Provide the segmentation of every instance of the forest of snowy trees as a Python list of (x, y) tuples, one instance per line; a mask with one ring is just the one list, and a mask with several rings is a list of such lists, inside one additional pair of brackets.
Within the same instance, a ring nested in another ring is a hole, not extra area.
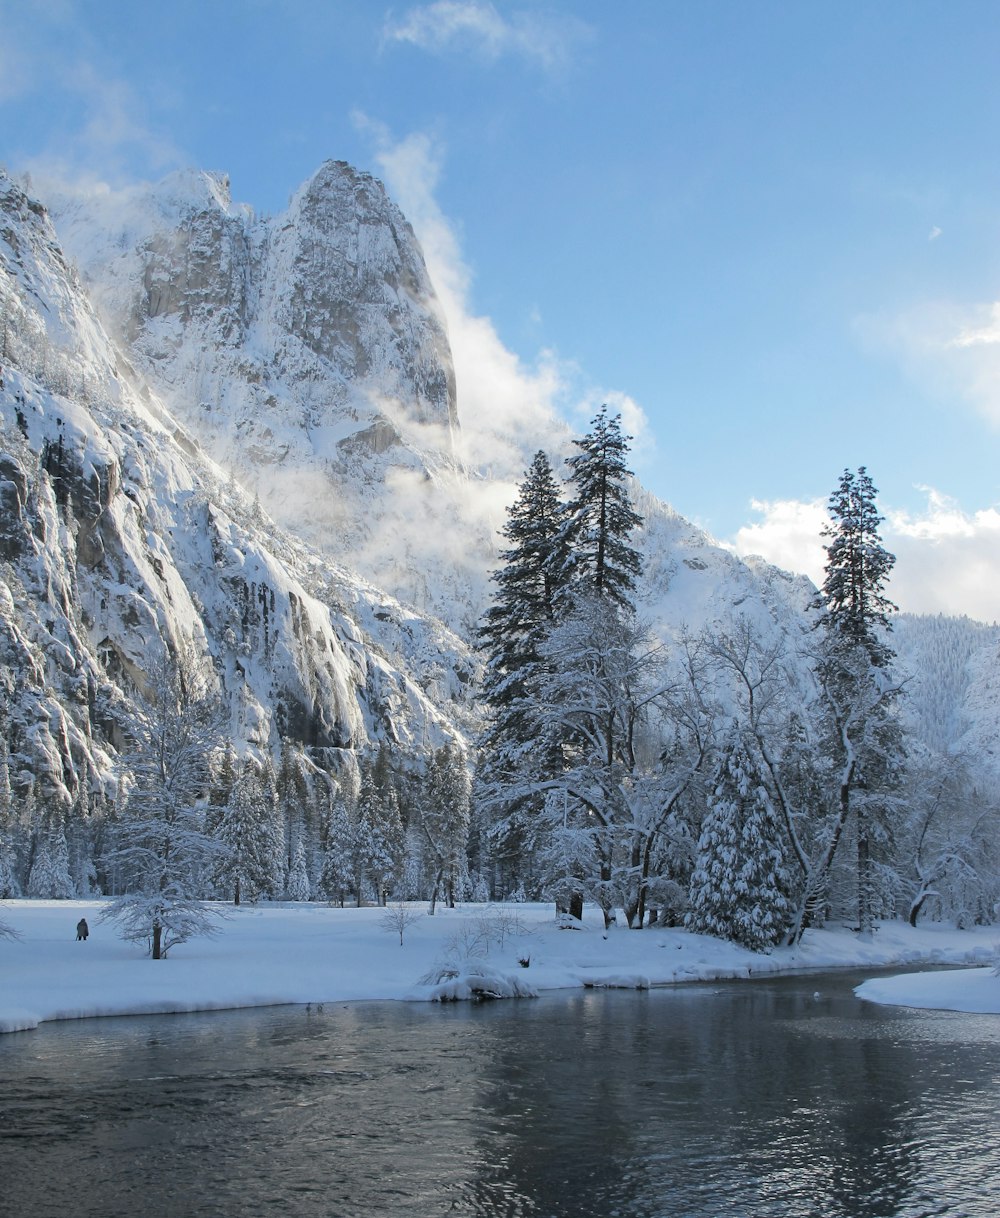
[(579, 918), (587, 902), (634, 927), (680, 924), (764, 951), (834, 917), (870, 934), (879, 917), (948, 918), (962, 923), (993, 921), (1000, 890), (997, 794), (978, 785), (973, 767), (949, 752), (948, 725), (939, 723), (937, 748), (907, 739), (899, 712), (908, 684), (895, 667), (887, 586), (894, 560), (881, 544), (874, 486), (865, 469), (844, 472), (829, 502), (826, 577), (800, 633), (792, 639), (738, 613), (696, 633), (657, 638), (638, 612), (634, 590), (643, 564), (633, 538), (643, 523), (630, 502), (629, 437), (603, 407), (558, 476), (544, 451), (537, 453), (509, 510), (491, 601), (481, 621), (483, 731), (468, 750), (456, 741), (424, 753), (383, 740), (375, 749), (316, 753), (287, 740), (277, 756), (237, 750), (226, 734), (215, 674), (183, 647), (148, 677), (141, 718), (122, 734), (114, 787), (83, 780), (73, 807), (48, 805), (32, 792), (15, 798), (5, 724), (0, 723), (0, 898), (105, 895), (122, 931), (160, 957), (192, 935), (209, 933), (220, 903), (315, 900), (341, 906), (421, 899), (429, 908), (469, 900), (552, 900), (564, 918)]
[(829, 502), (826, 577), (811, 608), (811, 626), (797, 639), (777, 638), (738, 613), (727, 623), (667, 642), (654, 638), (638, 616), (632, 595), (641, 560), (629, 537), (641, 523), (628, 503), (627, 441), (619, 420), (602, 411), (570, 460), (564, 495), (543, 452), (536, 455), (505, 526), (508, 547), (482, 631), (487, 660), (484, 696), (491, 712), (480, 750), (476, 804), (502, 887), (552, 897), (567, 914), (579, 917), (584, 899), (598, 903), (608, 922), (620, 912), (637, 929), (652, 921), (684, 925), (764, 950), (834, 916), (871, 935), (877, 918), (929, 914), (968, 922), (993, 920), (999, 892), (996, 793), (975, 788), (961, 757), (906, 739), (897, 710), (907, 682), (894, 668), (887, 583), (895, 559), (881, 544), (874, 486), (866, 470), (845, 470)]

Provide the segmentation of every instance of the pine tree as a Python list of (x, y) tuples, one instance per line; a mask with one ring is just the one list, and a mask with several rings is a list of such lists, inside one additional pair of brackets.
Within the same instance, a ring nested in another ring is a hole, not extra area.
[[(499, 555), (505, 564), (492, 575), (496, 593), (479, 630), (479, 644), (485, 655), (482, 695), (490, 716), (480, 744), (480, 782), (486, 787), (508, 787), (511, 774), (530, 764), (542, 775), (553, 761), (537, 749), (538, 723), (530, 687), (541, 663), (539, 647), (556, 618), (556, 601), (567, 576), (568, 565), (564, 541), (563, 513), (557, 484), (545, 452), (539, 451), (526, 475), (502, 533), (511, 546)], [(496, 831), (500, 856), (518, 853), (524, 846), (524, 817), (533, 815), (532, 810), (500, 802), (502, 811)]]
[(224, 849), (213, 872), (215, 882), (227, 885), (235, 905), (239, 906), (244, 899), (252, 903), (262, 898), (276, 895), (276, 872), (280, 870), (281, 852), (278, 845), (273, 802), (262, 773), (253, 762), (242, 764), (214, 836)]
[(378, 904), (384, 904), (388, 892), (401, 867), (404, 836), (395, 789), (381, 795), (375, 783), (372, 766), (368, 764), (362, 767), (361, 785), (358, 797), (354, 839), (354, 877), (356, 902), (359, 907), (363, 904), (366, 885), (370, 890)]
[(292, 863), (289, 873), (287, 892), (288, 899), (295, 901), (308, 901), (310, 897), (310, 886), (307, 868), (305, 846), (300, 838), (293, 847)]
[(846, 468), (828, 504), (830, 522), (823, 528), (823, 536), (828, 539), (825, 575), (821, 593), (814, 604), (822, 611), (822, 624), (831, 641), (839, 647), (863, 647), (874, 667), (886, 669), (894, 655), (882, 636), (891, 630), (890, 614), (896, 607), (885, 594), (885, 586), (896, 558), (883, 547), (878, 530), (884, 518), (879, 514), (875, 502), (877, 491), (864, 466), (855, 474)]
[(858, 918), (860, 933), (869, 935), (873, 929), (876, 898), (874, 849), (891, 841), (891, 827), (886, 816), (892, 787), (898, 780), (902, 751), (899, 724), (888, 712), (900, 689), (892, 681), (890, 668), (894, 653), (883, 638), (892, 626), (888, 617), (895, 607), (885, 594), (885, 585), (896, 559), (883, 547), (877, 526), (883, 521), (875, 505), (876, 489), (863, 466), (855, 474), (846, 469), (829, 502), (830, 523), (824, 529), (828, 559), (823, 587), (813, 606), (820, 610), (821, 643), (817, 670), (824, 690), (828, 745), (837, 775), (837, 812), (826, 867), (853, 813), (857, 856)]
[[(511, 507), (502, 533), (511, 546), (499, 554), (505, 565), (491, 575), (496, 588), (493, 602), (486, 611), (478, 638), (487, 658), (483, 691), (486, 702), (496, 710), (514, 707), (513, 714), (522, 714), (526, 679), (538, 659), (538, 643), (555, 618), (556, 596), (564, 580), (566, 557), (563, 542), (563, 517), (558, 486), (545, 452), (538, 451)], [(506, 718), (501, 731), (509, 731), (514, 724)]]
[(327, 899), (344, 907), (346, 895), (354, 889), (358, 868), (355, 863), (356, 853), (356, 832), (343, 797), (338, 795), (331, 802), (326, 819), (326, 843), (319, 886)]
[(42, 899), (67, 899), (75, 895), (73, 884), (70, 876), (69, 855), (64, 825), (61, 817), (53, 816), (46, 819), (47, 823), (39, 830), (36, 848), (27, 886), (27, 895)]
[(470, 782), (464, 753), (455, 744), (444, 745), (436, 752), (430, 764), (426, 792), (419, 805), (417, 814), (425, 860), (432, 874), (430, 914), (434, 913), (439, 896), (444, 895), (450, 908), (454, 907), (456, 891), (467, 874), (466, 851), (470, 817)]
[(567, 553), (572, 587), (592, 591), (625, 608), (631, 607), (635, 583), (642, 569), (641, 556), (629, 542), (630, 533), (642, 524), (642, 519), (630, 506), (627, 481), (633, 474), (627, 465), (629, 436), (622, 434), (620, 414), (609, 419), (606, 404), (593, 419), (591, 432), (574, 442), (581, 452), (567, 459), (573, 496), (565, 507), (563, 541)]
[(751, 737), (737, 733), (726, 747), (717, 768), (698, 845), (697, 863), (690, 884), (690, 911), (685, 921), (691, 930), (728, 939), (756, 951), (767, 951), (783, 938), (792, 911), (788, 896), (789, 877), (784, 860), (782, 828), (768, 792), (763, 769)]
[(14, 839), (15, 820), (10, 779), (7, 742), (3, 730), (4, 724), (0, 720), (0, 900), (21, 896), (21, 890), (17, 875), (17, 860)]

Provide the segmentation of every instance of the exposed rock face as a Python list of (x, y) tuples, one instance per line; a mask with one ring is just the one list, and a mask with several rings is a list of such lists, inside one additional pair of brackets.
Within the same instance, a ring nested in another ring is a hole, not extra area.
[(258, 220), (247, 207), (232, 206), (225, 177), (191, 171), (172, 175), (156, 187), (137, 193), (115, 214), (116, 230), (109, 233), (105, 213), (72, 201), (55, 202), (61, 230), (113, 335), (127, 345), (139, 371), (209, 454), (255, 492), (271, 515), (322, 547), (336, 539), (335, 557), (354, 556), (358, 568), (393, 591), (404, 591), (405, 581), (395, 578), (391, 563), (365, 562), (362, 555), (378, 553), (372, 531), (371, 488), (390, 499), (396, 494), (393, 470), (421, 477), (451, 460), (451, 435), (457, 423), (455, 378), (444, 323), (413, 231), (377, 180), (341, 162), (327, 162), (294, 196), (285, 214)]
[[(110, 789), (113, 764), (157, 657), (190, 643), (228, 707), (230, 735), (239, 748), (272, 755), (285, 739), (336, 769), (337, 757), (384, 738), (418, 751), (461, 735), (462, 707), (471, 672), (466, 646), (435, 623), (407, 624), (412, 615), (344, 570), (325, 564), (274, 525), (251, 499), (208, 460), (147, 385), (120, 358), (61, 253), (46, 212), (8, 179), (0, 177), (0, 676), (0, 716), (18, 789), (66, 808), (87, 784)], [(243, 325), (241, 297), (231, 300), (233, 264), (217, 265), (219, 240), (243, 249), (238, 225), (212, 220), (214, 253), (195, 256), (189, 242), (182, 260), (182, 291), (152, 257), (146, 299), (161, 320), (209, 318), (233, 334)], [(220, 321), (220, 301), (233, 307)]]

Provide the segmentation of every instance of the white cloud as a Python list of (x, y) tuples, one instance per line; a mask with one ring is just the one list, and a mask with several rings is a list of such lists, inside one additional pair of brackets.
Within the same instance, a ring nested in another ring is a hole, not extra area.
[[(74, 4), (63, 0), (38, 0), (22, 13), (11, 8), (0, 43), (0, 103), (37, 93), (39, 106), (50, 109), (52, 120), (46, 146), (19, 157), (17, 169), (29, 171), (33, 178), (64, 183), (81, 183), (89, 187), (103, 180), (124, 186), (142, 175), (159, 175), (183, 162), (174, 142), (151, 129), (141, 95), (105, 61), (104, 52)], [(61, 122), (55, 116), (66, 114)]]
[(412, 8), (399, 20), (389, 16), (382, 32), (386, 41), (406, 43), (434, 53), (470, 52), (491, 63), (510, 55), (533, 61), (547, 70), (560, 70), (569, 65), (575, 48), (590, 36), (590, 27), (577, 18), (526, 11), (516, 11), (504, 16), (489, 0), (437, 0), (430, 4)]
[(763, 518), (739, 529), (732, 543), (737, 553), (743, 556), (758, 555), (783, 569), (806, 575), (817, 583), (821, 581), (825, 557), (820, 532), (828, 520), (825, 500), (817, 499), (810, 501), (781, 500), (770, 501), (752, 500), (750, 507)]
[(950, 341), (949, 346), (957, 348), (966, 348), (982, 346), (991, 346), (1000, 344), (1000, 303), (994, 303), (988, 307), (988, 320), (983, 324), (976, 325), (971, 324), (961, 329), (957, 335)]
[(928, 241), (936, 241), (942, 234), (942, 229), (935, 225), (931, 229), (928, 235)]
[[(885, 519), (881, 532), (884, 545), (897, 557), (887, 594), (902, 610), (917, 613), (963, 615), (990, 622), (1000, 619), (1000, 511), (994, 507), (968, 512), (953, 499), (924, 486), (927, 502), (924, 511), (914, 513), (882, 506)], [(732, 544), (740, 555), (758, 554), (779, 567), (807, 575), (817, 584), (821, 581), (825, 559), (820, 532), (827, 519), (824, 500), (784, 501), (754, 501), (751, 506), (763, 518), (740, 529)]]

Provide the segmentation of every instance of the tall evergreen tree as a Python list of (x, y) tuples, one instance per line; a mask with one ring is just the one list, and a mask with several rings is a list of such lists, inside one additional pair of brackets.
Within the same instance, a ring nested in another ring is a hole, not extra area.
[(46, 817), (37, 834), (37, 842), (27, 887), (27, 894), (32, 897), (47, 899), (66, 899), (75, 895), (73, 883), (70, 874), (70, 861), (63, 817), (54, 813)]
[(372, 763), (363, 764), (354, 833), (354, 877), (356, 902), (359, 907), (363, 904), (365, 888), (368, 887), (378, 904), (384, 904), (393, 881), (401, 869), (404, 836), (395, 789), (390, 788), (381, 794), (375, 781)]
[(839, 651), (845, 647), (862, 647), (875, 667), (885, 669), (894, 657), (883, 636), (891, 629), (890, 614), (896, 607), (885, 594), (885, 587), (896, 558), (883, 546), (878, 529), (884, 518), (879, 514), (875, 502), (877, 490), (863, 465), (854, 473), (846, 468), (827, 506), (830, 520), (823, 530), (827, 560), (822, 590), (814, 605), (822, 611), (822, 623), (831, 641)]
[(539, 779), (554, 769), (557, 760), (539, 746), (539, 722), (531, 686), (542, 663), (540, 646), (555, 621), (557, 600), (568, 574), (561, 492), (545, 452), (538, 451), (528, 469), (502, 532), (509, 546), (499, 554), (504, 564), (491, 576), (496, 590), (479, 632), (479, 644), (485, 656), (483, 698), (490, 715), (481, 741), (478, 775), (481, 806), (489, 805), (487, 839), (505, 888), (515, 887), (526, 879), (521, 865), (527, 854), (533, 823), (539, 812), (539, 802), (514, 781), (530, 768)]
[(17, 862), (14, 837), (15, 819), (12, 793), (10, 779), (7, 742), (3, 730), (5, 725), (0, 719), (0, 900), (21, 896), (21, 888), (17, 876)]
[(491, 577), (496, 589), (492, 604), (487, 608), (479, 634), (480, 645), (486, 656), (483, 696), (495, 714), (493, 736), (497, 739), (524, 734), (526, 712), (526, 683), (539, 660), (538, 645), (555, 618), (556, 596), (565, 578), (566, 559), (563, 538), (563, 516), (557, 483), (545, 452), (538, 451), (527, 473), (501, 533), (511, 545), (499, 554), (504, 564)]
[(890, 667), (894, 654), (883, 637), (891, 627), (889, 616), (895, 607), (885, 594), (885, 585), (896, 559), (882, 544), (878, 529), (882, 519), (875, 505), (876, 489), (863, 466), (855, 474), (846, 469), (828, 504), (830, 522), (825, 529), (827, 562), (822, 591), (813, 606), (820, 610), (821, 641), (818, 672), (823, 688), (829, 747), (837, 784), (836, 807), (826, 862), (830, 863), (842, 832), (853, 814), (856, 841), (859, 929), (864, 935), (872, 932), (876, 902), (874, 849), (889, 844), (892, 835), (887, 816), (892, 786), (898, 780), (902, 751), (899, 724), (888, 712), (900, 688), (892, 682)]
[(346, 895), (356, 888), (358, 868), (356, 861), (356, 825), (352, 822), (344, 797), (338, 793), (335, 797), (331, 795), (326, 817), (325, 847), (320, 880), (320, 888), (329, 901), (344, 907)]
[(470, 815), (470, 782), (464, 753), (455, 744), (448, 744), (437, 750), (430, 764), (425, 794), (417, 809), (421, 844), (426, 866), (431, 875), (431, 915), (435, 912), (437, 900), (444, 894), (450, 907), (454, 907), (457, 889), (467, 873), (466, 852)]
[(214, 836), (224, 849), (214, 871), (215, 881), (227, 886), (235, 905), (276, 895), (276, 879), (282, 868), (273, 801), (263, 775), (254, 763), (247, 761), (241, 767)]
[(308, 874), (305, 848), (301, 838), (294, 845), (292, 853), (292, 863), (289, 873), (286, 891), (289, 900), (296, 901), (308, 901), (310, 897), (310, 883)]
[(629, 542), (631, 532), (642, 524), (642, 519), (630, 505), (627, 480), (633, 475), (627, 464), (629, 436), (622, 434), (620, 414), (609, 418), (606, 404), (593, 420), (590, 433), (573, 442), (581, 452), (567, 459), (572, 496), (565, 509), (564, 542), (567, 551), (572, 585), (597, 594), (623, 607), (631, 607), (636, 578), (642, 571), (641, 555)]

